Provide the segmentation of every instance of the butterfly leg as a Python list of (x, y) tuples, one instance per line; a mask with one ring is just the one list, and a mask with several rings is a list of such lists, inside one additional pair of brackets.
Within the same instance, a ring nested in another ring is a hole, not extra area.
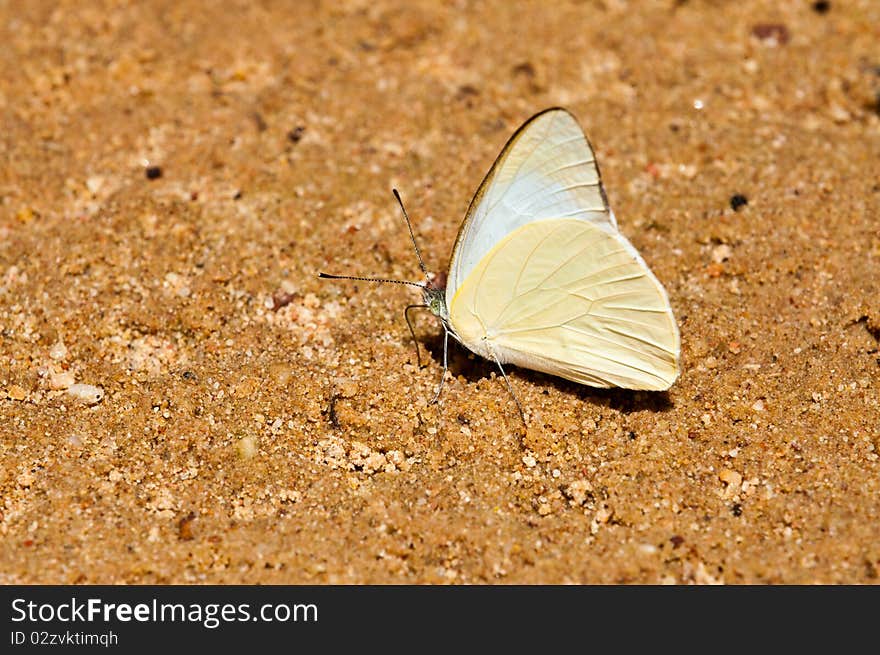
[(445, 379), (445, 376), (448, 368), (447, 361), (448, 339), (449, 331), (444, 327), (443, 363), (443, 369), (439, 386), (430, 404), (433, 404), (437, 402), (441, 394)]
[(492, 352), (493, 358), (501, 373), (504, 379), (508, 389), (516, 404), (522, 421), (527, 430), (529, 425), (527, 424), (522, 406), (504, 370), (500, 361), (494, 353)]
[(428, 306), (424, 304), (414, 304), (406, 307), (404, 311), (405, 318), (416, 348), (417, 358), (417, 363), (419, 368), (422, 368), (419, 345), (414, 330), (412, 323), (409, 316), (409, 312), (411, 309), (422, 308), (428, 308)]

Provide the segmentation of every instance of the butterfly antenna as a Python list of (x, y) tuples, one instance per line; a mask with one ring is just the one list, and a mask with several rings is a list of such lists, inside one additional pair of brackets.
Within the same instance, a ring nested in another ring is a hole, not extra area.
[(382, 278), (365, 277), (329, 274), (319, 272), (317, 277), (325, 279), (339, 279), (361, 281), (380, 283), (388, 283), (413, 286), (423, 289), (425, 288), (425, 284), (423, 283), (399, 280)]
[(419, 263), (420, 268), (425, 275), (428, 276), (428, 271), (422, 258), (420, 250), (415, 238), (411, 222), (404, 206), (400, 195), (397, 189), (393, 187), (392, 191), (395, 197), (398, 202), (404, 216)]

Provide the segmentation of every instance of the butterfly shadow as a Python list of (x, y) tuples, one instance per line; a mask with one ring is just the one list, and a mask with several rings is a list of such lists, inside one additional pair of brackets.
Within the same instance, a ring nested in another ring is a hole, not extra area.
[[(648, 391), (617, 388), (602, 389), (583, 385), (548, 374), (512, 365), (504, 365), (508, 376), (523, 378), (538, 386), (551, 387), (563, 393), (577, 397), (586, 402), (598, 405), (604, 405), (625, 414), (644, 411), (663, 413), (675, 408), (668, 391)], [(449, 372), (454, 376), (463, 376), (468, 383), (475, 383), (499, 372), (496, 364), (474, 354), (453, 339), (449, 339), (447, 357)], [(442, 333), (422, 338), (420, 342), (433, 360), (442, 365), (443, 359), (443, 338)]]
[[(468, 383), (476, 383), (483, 379), (489, 378), (492, 373), (499, 374), (497, 365), (472, 353), (453, 338), (449, 338), (447, 356), (448, 370), (454, 377), (463, 376)], [(441, 366), (443, 361), (444, 340), (442, 333), (420, 338), (420, 344), (428, 353), (431, 358)]]

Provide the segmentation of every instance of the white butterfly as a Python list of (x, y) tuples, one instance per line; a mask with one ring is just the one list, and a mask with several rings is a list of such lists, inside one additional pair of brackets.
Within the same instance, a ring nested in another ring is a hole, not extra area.
[[(318, 274), (323, 277), (403, 283), (422, 287), (425, 305), (440, 319), (444, 328), (444, 378), (446, 367), (446, 339), (450, 335), (473, 352), (497, 364), (505, 378), (503, 364), (510, 363), (592, 386), (652, 390), (668, 390), (679, 374), (680, 336), (665, 290), (632, 244), (620, 233), (603, 188), (593, 150), (575, 118), (566, 109), (551, 108), (532, 117), (511, 137), (475, 194), (458, 234), (443, 289), (427, 278), (425, 283)], [(417, 246), (416, 250), (422, 270), (428, 275)]]

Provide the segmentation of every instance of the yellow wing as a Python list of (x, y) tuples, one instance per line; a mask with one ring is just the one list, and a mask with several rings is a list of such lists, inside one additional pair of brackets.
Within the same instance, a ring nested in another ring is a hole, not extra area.
[(449, 305), (450, 323), (465, 346), (484, 357), (534, 369), (592, 386), (655, 390), (667, 390), (679, 374), (680, 338), (666, 293), (633, 246), (619, 233), (587, 221), (569, 218), (555, 218), (531, 222), (517, 228), (492, 247), (464, 279)]

